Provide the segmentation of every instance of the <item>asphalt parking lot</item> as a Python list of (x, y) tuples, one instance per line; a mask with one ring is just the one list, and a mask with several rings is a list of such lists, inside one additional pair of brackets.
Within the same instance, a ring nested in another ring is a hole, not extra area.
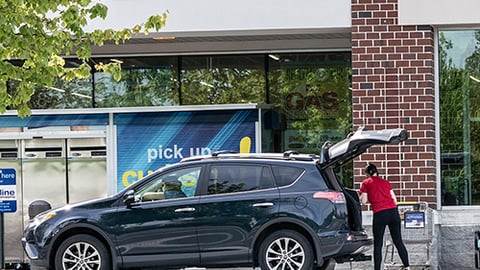
[[(353, 263), (348, 263), (336, 264), (334, 270), (370, 270), (373, 269), (373, 262), (351, 262)], [(209, 269), (201, 268), (187, 268), (182, 270), (225, 270), (225, 268), (207, 268)], [(260, 270), (260, 268), (230, 268), (227, 270)], [(334, 269), (327, 269), (329, 270), (333, 270)]]
[[(365, 263), (348, 263), (338, 264), (332, 269), (327, 269), (330, 270), (371, 270), (373, 266), (368, 263), (363, 262)], [(203, 268), (192, 267), (190, 268), (178, 269), (181, 270), (226, 270), (227, 268), (207, 268), (209, 269)], [(229, 268), (227, 269), (230, 270), (262, 270), (259, 268), (238, 267), (240, 268)], [(0, 269), (1, 270), (8, 270), (6, 269)], [(13, 268), (9, 268), (7, 269), (11, 269)]]

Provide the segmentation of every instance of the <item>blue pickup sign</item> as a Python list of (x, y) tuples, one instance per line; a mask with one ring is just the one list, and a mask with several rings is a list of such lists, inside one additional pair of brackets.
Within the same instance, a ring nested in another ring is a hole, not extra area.
[(16, 188), (16, 173), (15, 169), (7, 168), (1, 168), (0, 171), (0, 213), (12, 212), (16, 212), (17, 207)]

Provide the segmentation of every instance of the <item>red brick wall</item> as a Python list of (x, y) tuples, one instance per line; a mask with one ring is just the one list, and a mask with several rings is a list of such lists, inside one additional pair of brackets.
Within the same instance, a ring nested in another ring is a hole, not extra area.
[(376, 163), (381, 175), (389, 179), (400, 201), (427, 201), (432, 208), (436, 208), (435, 145), (434, 64), (434, 36), (432, 26), (403, 26), (398, 24), (398, 0), (352, 0), (352, 77), (353, 119), (354, 129), (363, 126), (370, 130), (401, 127), (409, 131), (409, 140), (399, 145), (375, 147), (359, 157), (355, 162), (355, 181), (357, 188), (363, 177), (363, 169), (369, 162)]

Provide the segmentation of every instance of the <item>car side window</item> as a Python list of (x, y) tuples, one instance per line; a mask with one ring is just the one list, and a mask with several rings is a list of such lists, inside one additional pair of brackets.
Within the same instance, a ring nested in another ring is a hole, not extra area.
[(135, 197), (137, 202), (145, 202), (188, 197), (194, 196), (201, 170), (201, 167), (193, 167), (169, 172), (165, 174), (160, 174), (146, 184), (141, 186), (135, 190)]
[(272, 166), (273, 173), (278, 186), (284, 186), (292, 184), (299, 176), (303, 173), (304, 169), (296, 167), (280, 166)]
[(216, 165), (211, 167), (208, 188), (208, 194), (216, 194), (249, 191), (270, 188), (274, 187), (273, 176), (269, 167), (267, 166), (245, 165)]

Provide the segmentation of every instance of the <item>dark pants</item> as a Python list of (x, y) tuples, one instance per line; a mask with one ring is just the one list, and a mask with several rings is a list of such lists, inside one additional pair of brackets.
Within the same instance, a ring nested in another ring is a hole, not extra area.
[(378, 212), (373, 215), (373, 225), (374, 249), (374, 270), (381, 270), (383, 240), (386, 226), (388, 225), (391, 236), (393, 243), (397, 250), (402, 262), (404, 266), (409, 266), (408, 253), (404, 244), (402, 240), (401, 231), (401, 222), (397, 207), (392, 209), (389, 209)]

